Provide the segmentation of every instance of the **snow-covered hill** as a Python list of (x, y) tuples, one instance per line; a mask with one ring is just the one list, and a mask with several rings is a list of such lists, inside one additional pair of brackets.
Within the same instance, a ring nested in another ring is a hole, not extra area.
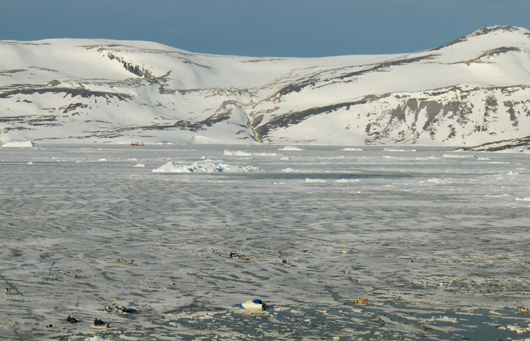
[(493, 26), (480, 29), (445, 45), (431, 50), (399, 55), (345, 56), (307, 59), (293, 58), (261, 58), (208, 55), (189, 52), (151, 42), (84, 39), (57, 39), (26, 42), (0, 40), (0, 142), (21, 140), (75, 142), (95, 141), (108, 142), (243, 143), (389, 144), (472, 145), (521, 137), (530, 135), (530, 33), (527, 29), (505, 26)]

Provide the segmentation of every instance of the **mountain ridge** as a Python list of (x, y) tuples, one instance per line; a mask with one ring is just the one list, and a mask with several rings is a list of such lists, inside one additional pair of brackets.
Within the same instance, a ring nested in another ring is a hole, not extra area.
[(29, 42), (0, 41), (0, 142), (24, 140), (99, 142), (123, 142), (132, 141), (186, 143), (262, 143), (285, 144), (308, 143), (354, 145), (373, 144), (413, 144), (467, 146), (530, 136), (530, 31), (510, 26), (491, 26), (477, 30), (444, 45), (428, 50), (403, 54), (344, 56), (317, 58), (264, 58), (237, 56), (222, 56), (194, 53), (151, 42), (90, 39), (53, 39)]

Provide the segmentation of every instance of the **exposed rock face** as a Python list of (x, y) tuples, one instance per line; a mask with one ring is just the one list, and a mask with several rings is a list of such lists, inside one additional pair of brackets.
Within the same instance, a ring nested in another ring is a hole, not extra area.
[(472, 151), (497, 152), (501, 151), (512, 152), (530, 152), (530, 136), (526, 136), (526, 137), (507, 140), (493, 142), (487, 143), (472, 147), (460, 148), (456, 150), (467, 151)]
[(530, 135), (530, 32), (518, 27), (494, 26), (483, 28), (438, 48), (409, 54), (381, 56), (349, 56), (311, 59), (260, 58), (202, 55), (148, 42), (61, 39), (32, 42), (0, 41), (0, 131), (0, 141), (25, 140), (127, 141), (134, 140), (186, 143), (200, 140), (224, 143), (288, 143), (391, 144), (475, 145)]

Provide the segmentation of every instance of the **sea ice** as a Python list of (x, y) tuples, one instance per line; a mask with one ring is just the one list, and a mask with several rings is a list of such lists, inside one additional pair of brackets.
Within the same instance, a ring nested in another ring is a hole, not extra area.
[(207, 159), (205, 160), (197, 161), (190, 164), (186, 164), (177, 162), (169, 162), (152, 171), (156, 173), (195, 173), (199, 172), (206, 173), (239, 172), (254, 172), (259, 170), (259, 167), (247, 166), (233, 166), (217, 161)]
[(6, 148), (26, 148), (39, 147), (35, 142), (31, 141), (16, 141), (14, 142), (9, 142), (2, 145), (1, 147)]
[(279, 150), (284, 151), (304, 151), (304, 149), (294, 146), (286, 146), (282, 148), (277, 149)]

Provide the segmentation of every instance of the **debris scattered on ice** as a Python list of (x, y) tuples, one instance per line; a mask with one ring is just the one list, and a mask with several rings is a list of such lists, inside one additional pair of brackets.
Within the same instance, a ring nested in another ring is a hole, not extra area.
[(15, 141), (13, 142), (4, 143), (1, 147), (11, 148), (9, 147), (16, 148), (26, 148), (39, 147), (37, 144), (32, 141)]
[(258, 167), (248, 166), (233, 166), (221, 163), (220, 161), (206, 160), (201, 160), (203, 161), (198, 161), (191, 164), (185, 164), (171, 161), (163, 165), (158, 168), (153, 170), (153, 172), (158, 173), (194, 173), (198, 172), (209, 173), (234, 172), (252, 172), (260, 170)]

